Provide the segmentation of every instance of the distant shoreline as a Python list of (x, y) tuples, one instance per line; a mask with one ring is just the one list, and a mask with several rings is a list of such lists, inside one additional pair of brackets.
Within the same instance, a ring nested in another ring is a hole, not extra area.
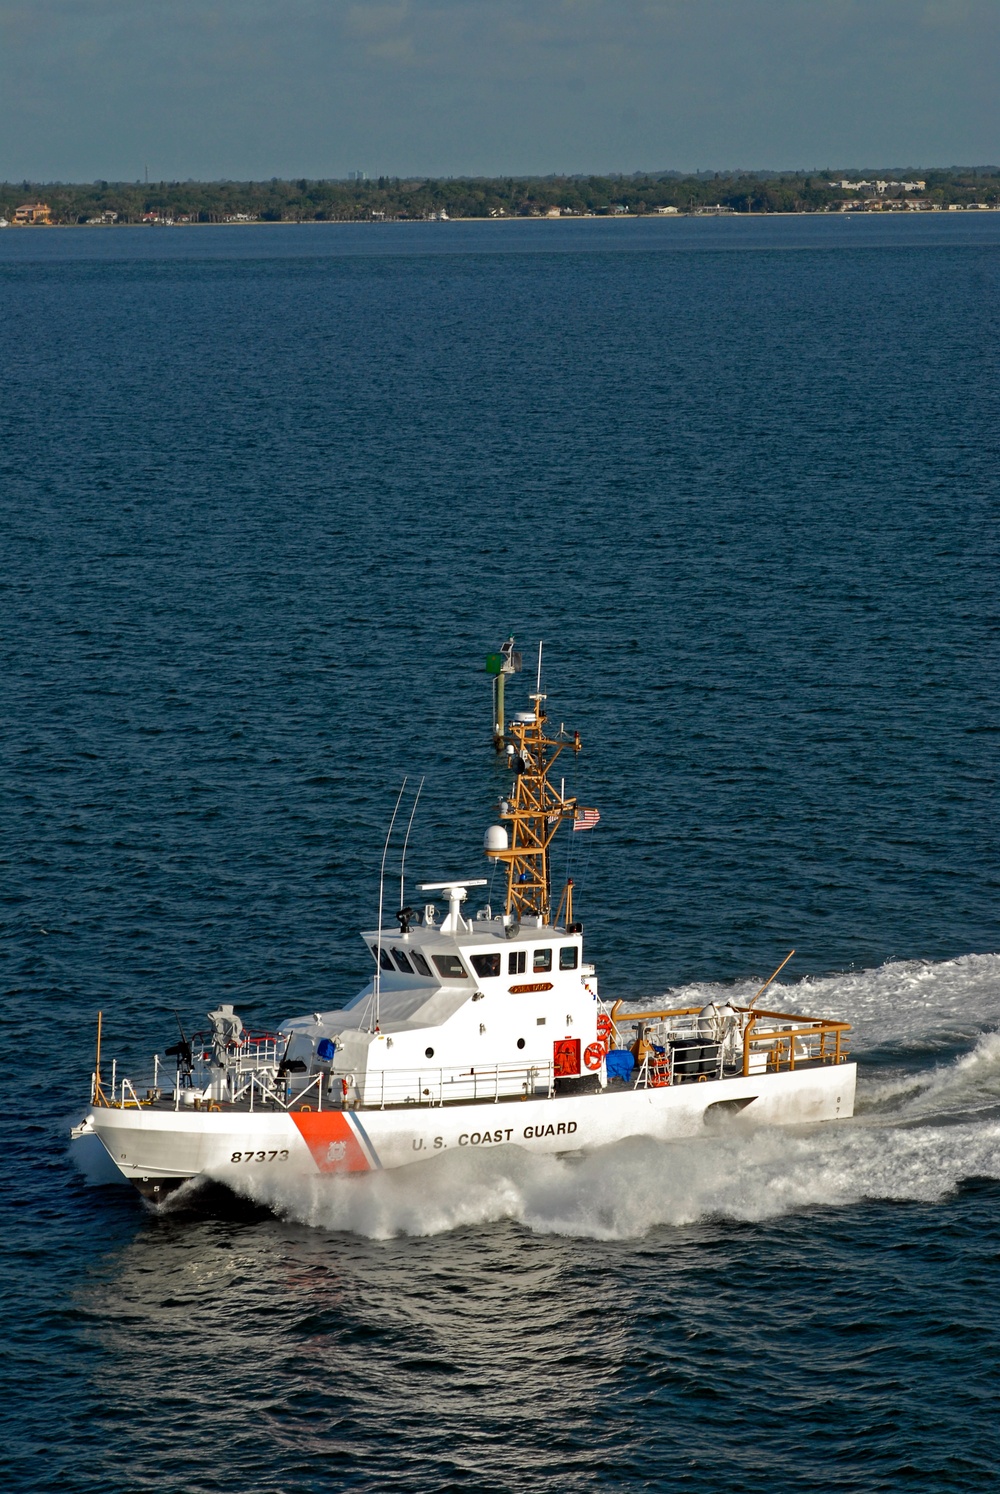
[(970, 207), (940, 206), (905, 209), (872, 209), (854, 208), (819, 211), (801, 210), (711, 212), (707, 211), (678, 211), (672, 214), (644, 213), (595, 214), (474, 216), (470, 215), (450, 215), (446, 218), (410, 217), (262, 220), (203, 222), (199, 221), (181, 222), (176, 221), (99, 223), (5, 223), (0, 230), (31, 231), (77, 230), (114, 231), (125, 229), (150, 230), (172, 228), (190, 229), (307, 228), (364, 228), (413, 225), (440, 227), (455, 224), (485, 224), (498, 226), (512, 224), (543, 224), (616, 223), (646, 221), (668, 223), (684, 220), (740, 221), (748, 218), (763, 219), (798, 217), (813, 219), (914, 219), (970, 213), (977, 215), (1000, 212), (1000, 203)]
[(31, 183), (0, 183), (0, 218), (12, 226), (246, 226), (250, 224), (453, 221), (491, 222), (694, 217), (753, 217), (852, 213), (969, 210), (987, 211), (1000, 208), (1000, 166), (867, 172), (760, 173), (636, 174), (626, 177), (368, 178), (357, 172), (349, 179), (271, 179), (266, 181)]

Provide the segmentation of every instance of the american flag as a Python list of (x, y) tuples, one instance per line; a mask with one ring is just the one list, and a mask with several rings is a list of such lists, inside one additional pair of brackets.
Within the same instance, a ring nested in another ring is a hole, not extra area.
[(573, 832), (588, 830), (595, 827), (601, 818), (598, 809), (589, 809), (578, 809), (575, 814), (573, 824)]

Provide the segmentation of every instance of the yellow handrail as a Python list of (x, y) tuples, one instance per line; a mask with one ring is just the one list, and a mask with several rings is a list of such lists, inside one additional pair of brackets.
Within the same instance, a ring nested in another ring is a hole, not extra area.
[[(704, 1007), (696, 1006), (666, 1008), (635, 1012), (621, 1012), (625, 1000), (619, 999), (613, 1003), (610, 1012), (610, 1020), (617, 1028), (619, 1017), (624, 1024), (700, 1014)], [(788, 1013), (765, 1010), (755, 1011), (749, 1006), (734, 1006), (732, 1010), (741, 1014), (750, 1014), (753, 1020), (763, 1017), (827, 1027), (849, 1030), (850, 1024), (836, 1019), (808, 1016), (798, 1013)]]
[[(794, 1071), (796, 1061), (795, 1044), (797, 1039), (819, 1040), (819, 1059), (837, 1064), (844, 1061), (843, 1037), (850, 1031), (850, 1024), (844, 1021), (779, 1012), (753, 1010), (751, 1006), (736, 1006), (734, 1010), (747, 1018), (743, 1036), (742, 1074), (749, 1076), (752, 1048), (759, 1054), (767, 1054), (766, 1061), (777, 1071), (785, 1066)], [(695, 1006), (657, 1009), (638, 1012), (622, 1012), (624, 1001), (618, 1000), (611, 1006), (610, 1017), (617, 1036), (619, 1021), (624, 1026), (699, 1014), (703, 1008)], [(777, 1030), (760, 1026), (763, 1020), (779, 1021), (790, 1025)], [(829, 1037), (833, 1038), (832, 1053), (828, 1059), (827, 1044)]]
[[(826, 1060), (826, 1038), (829, 1033), (835, 1038), (831, 1063), (840, 1064), (845, 1056), (842, 1046), (843, 1035), (850, 1030), (850, 1023), (812, 1019), (810, 1025), (785, 1028), (779, 1031), (756, 1028), (757, 1017), (778, 1015), (767, 1013), (752, 1013), (744, 1031), (742, 1074), (749, 1076), (751, 1048), (755, 1045), (759, 1055), (769, 1049), (767, 1060), (772, 1061), (775, 1071), (781, 1070), (783, 1058), (790, 1071), (795, 1069), (795, 1040), (801, 1038), (820, 1038), (820, 1061)], [(788, 1019), (802, 1023), (801, 1017)], [(787, 1057), (782, 1053), (787, 1043)]]

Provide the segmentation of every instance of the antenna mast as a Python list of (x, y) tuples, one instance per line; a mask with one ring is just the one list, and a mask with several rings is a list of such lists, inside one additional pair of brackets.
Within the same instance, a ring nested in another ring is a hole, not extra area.
[[(548, 777), (559, 755), (567, 745), (576, 753), (582, 748), (578, 732), (548, 736), (545, 729), (544, 696), (539, 689), (531, 697), (535, 711), (518, 713), (508, 727), (512, 741), (506, 749), (515, 776), (511, 799), (502, 801), (500, 818), (510, 823), (509, 846), (486, 851), (492, 860), (507, 863), (508, 873), (506, 913), (517, 919), (534, 914), (547, 924), (551, 917), (551, 891), (548, 850), (561, 821), (577, 817), (578, 801), (553, 788)], [(540, 649), (538, 675), (540, 682), (541, 656)]]
[(488, 654), (486, 660), (486, 672), (493, 677), (493, 739), (494, 747), (497, 752), (503, 752), (505, 745), (505, 685), (507, 677), (522, 670), (522, 657), (520, 652), (515, 649), (515, 637), (511, 633), (498, 651)]

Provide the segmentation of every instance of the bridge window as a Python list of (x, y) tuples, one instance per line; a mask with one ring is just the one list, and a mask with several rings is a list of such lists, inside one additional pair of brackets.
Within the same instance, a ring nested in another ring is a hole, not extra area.
[(512, 975), (525, 973), (525, 950), (511, 951), (508, 958), (508, 974)]
[(559, 955), (559, 966), (560, 970), (572, 970), (577, 968), (578, 964), (578, 950), (576, 946), (565, 946), (560, 948)]
[(417, 972), (426, 977), (432, 977), (432, 972), (423, 955), (416, 949), (410, 950), (410, 958)]
[(457, 956), (449, 954), (434, 955), (432, 957), (433, 962), (441, 976), (446, 979), (467, 979), (468, 975), (461, 961)]
[(499, 952), (471, 955), (471, 962), (476, 974), (481, 977), (495, 977), (500, 975), (501, 957)]
[(371, 946), (372, 953), (380, 967), (384, 970), (395, 973), (395, 967), (390, 956), (387, 948), (375, 945)]
[(414, 973), (413, 968), (406, 954), (403, 950), (396, 948), (392, 948), (392, 954), (397, 966), (402, 973), (409, 974)]
[(552, 968), (552, 952), (551, 948), (535, 949), (533, 959), (533, 971), (537, 973), (540, 972), (549, 972)]

